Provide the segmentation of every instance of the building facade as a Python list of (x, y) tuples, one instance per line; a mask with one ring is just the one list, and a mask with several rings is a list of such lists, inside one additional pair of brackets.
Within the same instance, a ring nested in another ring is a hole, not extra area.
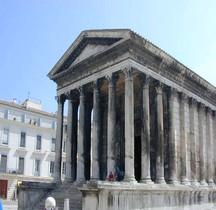
[[(65, 183), (76, 186), (82, 194), (82, 210), (102, 210), (159, 209), (213, 209), (216, 198), (215, 176), (216, 168), (215, 142), (216, 134), (216, 88), (162, 50), (129, 29), (121, 30), (95, 30), (83, 31), (47, 75), (57, 84), (58, 111), (57, 122), (55, 167), (54, 182), (60, 183), (62, 163), (61, 156), (63, 132), (63, 116), (66, 100), (68, 104), (68, 141), (66, 153), (66, 169)], [(107, 181), (107, 177), (110, 171), (116, 172), (117, 166), (121, 172), (121, 181)], [(25, 191), (22, 195), (24, 203)], [(65, 196), (62, 190), (60, 195)]]
[[(64, 189), (59, 186), (76, 187), (82, 194), (82, 210), (123, 210), (140, 209), (171, 210), (194, 209), (199, 210), (214, 209), (216, 202), (216, 154), (215, 150), (216, 142), (216, 88), (162, 50), (129, 29), (120, 29), (118, 30), (95, 30), (83, 31), (77, 38), (53, 68), (48, 75), (57, 85), (57, 99), (58, 105), (54, 183), (58, 183), (57, 188)], [(67, 130), (66, 169), (65, 181), (61, 183), (62, 154), (63, 124), (65, 102), (68, 101)], [(24, 184), (18, 208), (23, 210), (22, 206), (32, 206), (37, 200), (28, 205), (27, 194), (31, 194), (31, 188)], [(120, 181), (108, 181), (107, 177), (110, 171), (116, 172), (117, 166), (120, 171)], [(63, 200), (66, 188), (60, 192)], [(75, 196), (70, 192), (71, 200)], [(40, 191), (37, 198), (41, 198)], [(35, 206), (34, 210), (41, 209)], [(60, 207), (60, 202), (56, 204)]]
[[(42, 111), (40, 103), (27, 100), (21, 105), (15, 100), (12, 102), (1, 101), (0, 102), (0, 176), (1, 185), (6, 187), (1, 188), (1, 197), (12, 199), (15, 188), (18, 182), (30, 180), (35, 181), (49, 181), (47, 182), (53, 181), (55, 156), (56, 134), (56, 115), (43, 111)], [(64, 134), (63, 143), (63, 161), (65, 161), (66, 136)], [(65, 173), (65, 162), (62, 166), (63, 174)]]

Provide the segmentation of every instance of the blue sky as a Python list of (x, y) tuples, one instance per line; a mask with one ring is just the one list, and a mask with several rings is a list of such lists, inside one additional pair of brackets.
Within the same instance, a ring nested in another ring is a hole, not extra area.
[(39, 0), (35, 1), (31, 0), (0, 0), (0, 71), (1, 75), (0, 90), (0, 99), (10, 101), (15, 98), (21, 103), (28, 98), (28, 92), (31, 99), (34, 98), (41, 100), (43, 109), (50, 112), (55, 112), (57, 109), (57, 104), (55, 100), (56, 90), (56, 84), (47, 77), (48, 73), (79, 34), (82, 30), (93, 29), (118, 28), (130, 28), (156, 45), (168, 53), (215, 86), (216, 86), (216, 0), (163, 0), (82, 0)]

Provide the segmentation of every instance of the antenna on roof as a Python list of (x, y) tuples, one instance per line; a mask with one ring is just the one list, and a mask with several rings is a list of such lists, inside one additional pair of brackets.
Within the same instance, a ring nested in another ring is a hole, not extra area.
[(32, 100), (40, 104), (41, 104), (41, 100), (37, 98), (30, 97), (30, 92), (28, 92), (28, 100)]

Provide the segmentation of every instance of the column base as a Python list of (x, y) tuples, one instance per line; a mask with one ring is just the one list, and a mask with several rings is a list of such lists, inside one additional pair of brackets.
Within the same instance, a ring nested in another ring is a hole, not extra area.
[(215, 184), (213, 180), (209, 180), (208, 183), (209, 186), (215, 186)]
[(148, 184), (154, 184), (154, 183), (151, 179), (150, 177), (146, 178), (141, 179), (139, 183)]
[(190, 186), (191, 184), (191, 182), (186, 178), (182, 178), (181, 180), (181, 184), (186, 186)]
[(192, 180), (191, 184), (192, 182), (192, 186), (199, 186), (200, 184), (197, 179), (193, 179), (195, 180)]
[(125, 177), (123, 181), (126, 182), (137, 183), (136, 179), (132, 177)]
[(201, 186), (208, 186), (207, 182), (205, 181), (207, 180), (201, 180), (200, 183)]
[(160, 177), (156, 179), (155, 182), (157, 184), (166, 184), (164, 177)]
[(75, 181), (71, 178), (65, 178), (64, 182), (67, 182), (70, 183)]
[(170, 181), (169, 179), (168, 184), (176, 185), (180, 185), (179, 181), (176, 180), (178, 179), (173, 179), (171, 180)]

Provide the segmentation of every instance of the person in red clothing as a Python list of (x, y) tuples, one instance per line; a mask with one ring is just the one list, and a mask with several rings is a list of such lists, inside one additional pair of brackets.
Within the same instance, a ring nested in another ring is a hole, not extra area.
[(116, 176), (111, 170), (107, 178), (109, 182), (110, 181), (115, 181), (116, 180)]

